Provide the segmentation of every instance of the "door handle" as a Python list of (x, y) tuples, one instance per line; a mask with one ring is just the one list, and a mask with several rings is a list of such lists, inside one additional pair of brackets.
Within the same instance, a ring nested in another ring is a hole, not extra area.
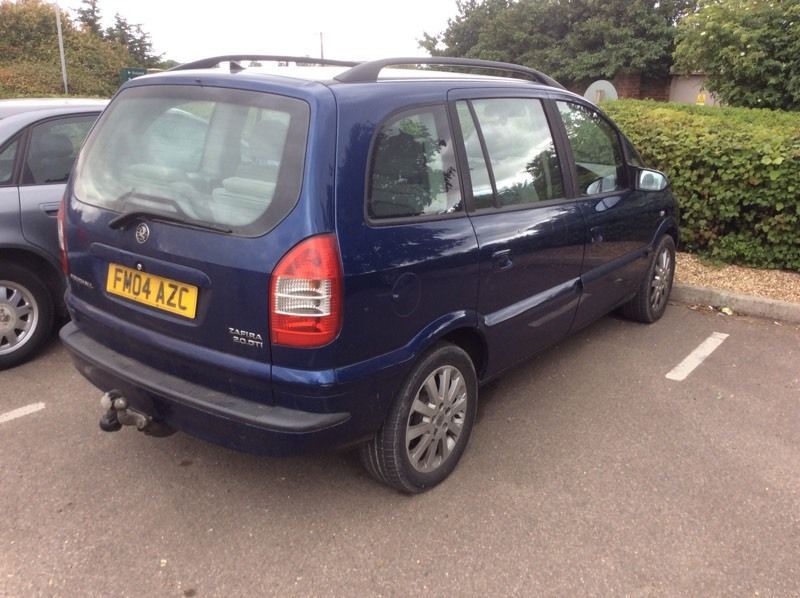
[(492, 255), (495, 270), (502, 271), (507, 270), (513, 267), (513, 262), (511, 258), (511, 251), (512, 250), (508, 249), (501, 250), (495, 251)]
[(52, 217), (56, 217), (60, 204), (61, 203), (46, 203), (39, 205), (40, 210), (46, 215)]

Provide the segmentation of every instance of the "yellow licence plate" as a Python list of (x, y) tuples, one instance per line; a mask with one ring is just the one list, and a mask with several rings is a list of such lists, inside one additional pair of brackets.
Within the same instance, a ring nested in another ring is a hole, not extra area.
[(109, 293), (120, 296), (145, 305), (193, 319), (195, 318), (198, 292), (198, 287), (166, 278), (128, 268), (111, 262), (108, 269), (106, 289)]

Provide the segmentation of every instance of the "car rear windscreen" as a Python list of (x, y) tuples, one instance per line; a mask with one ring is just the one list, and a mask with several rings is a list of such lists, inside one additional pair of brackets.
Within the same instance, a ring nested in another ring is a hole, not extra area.
[(309, 122), (309, 106), (303, 100), (270, 94), (222, 88), (175, 85), (152, 85), (126, 89), (111, 103), (88, 139), (77, 166), (74, 191), (79, 201), (121, 213), (145, 212), (190, 224), (207, 225), (245, 236), (255, 236), (267, 232), (283, 219), (297, 202), (301, 190)]

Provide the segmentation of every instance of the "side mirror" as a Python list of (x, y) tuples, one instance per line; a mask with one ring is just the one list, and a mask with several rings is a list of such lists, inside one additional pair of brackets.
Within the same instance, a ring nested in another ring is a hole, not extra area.
[(644, 191), (660, 191), (666, 189), (669, 184), (668, 179), (665, 174), (658, 171), (647, 169), (638, 169), (637, 174), (637, 189)]

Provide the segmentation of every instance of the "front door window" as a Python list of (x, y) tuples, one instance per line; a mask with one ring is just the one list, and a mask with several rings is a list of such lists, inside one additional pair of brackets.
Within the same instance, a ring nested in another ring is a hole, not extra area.
[(576, 165), (577, 172), (578, 192), (584, 196), (610, 192), (624, 188), (624, 162), (618, 136), (609, 123), (598, 113), (584, 106), (575, 103), (559, 101), (557, 105), (569, 139)]

